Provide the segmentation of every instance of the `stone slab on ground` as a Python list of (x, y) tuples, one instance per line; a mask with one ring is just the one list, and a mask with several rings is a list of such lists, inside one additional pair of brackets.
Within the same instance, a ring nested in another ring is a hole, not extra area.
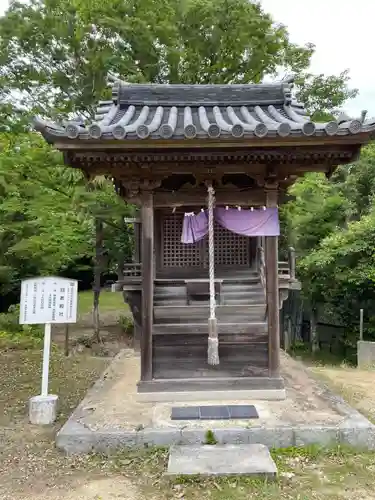
[(277, 467), (271, 456), (267, 447), (261, 444), (248, 444), (246, 445), (213, 445), (191, 446), (172, 446), (170, 450), (167, 475), (179, 476), (190, 475), (213, 475), (217, 476), (230, 475), (254, 475), (260, 477), (275, 478), (277, 474)]
[(375, 369), (375, 342), (365, 341), (357, 341), (357, 362), (358, 368), (362, 370), (366, 370)]

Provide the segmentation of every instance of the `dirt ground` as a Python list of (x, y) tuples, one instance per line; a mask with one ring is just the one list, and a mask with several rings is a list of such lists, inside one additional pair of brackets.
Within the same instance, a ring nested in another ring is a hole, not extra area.
[[(26, 403), (29, 397), (39, 393), (41, 361), (41, 350), (0, 351), (0, 500), (166, 500), (170, 499), (201, 500), (285, 500), (289, 499), (308, 500), (375, 500), (374, 484), (375, 480), (375, 454), (339, 448), (333, 450), (303, 449), (277, 450), (272, 452), (281, 473), (277, 482), (269, 483), (243, 478), (169, 480), (163, 475), (168, 455), (166, 450), (147, 449), (139, 451), (127, 451), (108, 457), (93, 455), (82, 457), (66, 457), (56, 450), (54, 444), (55, 433), (82, 398), (87, 390), (108, 365), (110, 358), (95, 355), (88, 349), (65, 357), (60, 349), (54, 349), (51, 362), (51, 391), (59, 395), (61, 405), (58, 422), (53, 426), (45, 429), (28, 424)], [(371, 417), (375, 417), (373, 401), (374, 372), (361, 372), (343, 367), (339, 368), (313, 368), (347, 398), (349, 402)], [(83, 322), (71, 333), (74, 338), (80, 337), (89, 326)], [(113, 349), (113, 338), (108, 343)]]

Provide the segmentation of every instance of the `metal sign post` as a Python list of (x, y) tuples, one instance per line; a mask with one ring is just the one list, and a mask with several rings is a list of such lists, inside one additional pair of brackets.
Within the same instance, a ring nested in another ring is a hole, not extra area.
[(59, 277), (43, 277), (24, 280), (21, 285), (20, 314), (19, 324), (44, 324), (44, 340), (42, 374), (41, 395), (30, 398), (29, 405), (29, 418), (31, 423), (42, 425), (51, 424), (56, 420), (58, 396), (48, 393), (51, 337), (51, 324), (62, 324), (75, 323), (77, 319), (78, 289), (78, 281)]

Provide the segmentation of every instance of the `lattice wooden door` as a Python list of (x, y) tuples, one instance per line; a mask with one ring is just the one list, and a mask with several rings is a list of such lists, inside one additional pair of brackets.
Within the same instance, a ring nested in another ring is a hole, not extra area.
[[(215, 222), (214, 231), (215, 253), (215, 265), (225, 267), (249, 266), (250, 264), (250, 239), (245, 236), (238, 235), (227, 230)], [(207, 261), (208, 259), (208, 253), (207, 255)]]
[(183, 216), (179, 214), (164, 215), (162, 230), (162, 239), (163, 243), (162, 248), (162, 266), (165, 267), (179, 268), (184, 267), (202, 267), (204, 258), (204, 241), (201, 241), (195, 244), (189, 245), (181, 243)]
[[(162, 230), (162, 267), (166, 268), (199, 267), (208, 267), (208, 239), (206, 238), (195, 244), (189, 245), (181, 243), (183, 216), (179, 214), (164, 215)], [(215, 222), (215, 265), (223, 267), (227, 267), (250, 266), (250, 243), (249, 238), (234, 234)]]

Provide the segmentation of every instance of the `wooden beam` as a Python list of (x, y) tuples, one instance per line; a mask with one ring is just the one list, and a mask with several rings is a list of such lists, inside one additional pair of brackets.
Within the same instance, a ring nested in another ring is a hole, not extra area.
[[(280, 373), (280, 335), (279, 312), (279, 297), (278, 262), (278, 237), (269, 236), (265, 238), (266, 285), (267, 306), (268, 316), (268, 330), (269, 352), (269, 377), (278, 377)], [(269, 189), (267, 192), (267, 206), (277, 206), (277, 189)]]
[(80, 150), (89, 152), (96, 150), (104, 150), (108, 152), (112, 150), (122, 151), (164, 150), (162, 149), (196, 150), (200, 149), (213, 150), (233, 149), (240, 148), (253, 149), (267, 147), (277, 147), (298, 146), (311, 147), (331, 145), (335, 145), (360, 146), (369, 142), (372, 138), (372, 131), (367, 131), (361, 133), (355, 134), (327, 136), (298, 136), (278, 137), (226, 139), (220, 138), (216, 140), (212, 139), (195, 139), (187, 140), (183, 138), (179, 139), (157, 139), (131, 140), (127, 139), (121, 140), (84, 140), (78, 139), (74, 140), (66, 138), (56, 140), (54, 147), (62, 151)]
[[(207, 193), (205, 191), (195, 190), (190, 191), (180, 191), (173, 193), (168, 193), (154, 192), (154, 206), (159, 208), (177, 206), (179, 205), (184, 206), (206, 204)], [(264, 206), (266, 202), (266, 197), (264, 189), (252, 189), (248, 191), (236, 191), (222, 192), (218, 191), (216, 194), (216, 203), (222, 205), (262, 206)]]
[(154, 271), (153, 267), (154, 261), (153, 257), (154, 239), (154, 224), (153, 217), (154, 213), (153, 202), (153, 195), (151, 191), (144, 191), (142, 194), (141, 218), (142, 222), (142, 246), (141, 250), (142, 258), (142, 322), (141, 345), (141, 381), (148, 381), (152, 380), (152, 340), (153, 318), (153, 305)]

